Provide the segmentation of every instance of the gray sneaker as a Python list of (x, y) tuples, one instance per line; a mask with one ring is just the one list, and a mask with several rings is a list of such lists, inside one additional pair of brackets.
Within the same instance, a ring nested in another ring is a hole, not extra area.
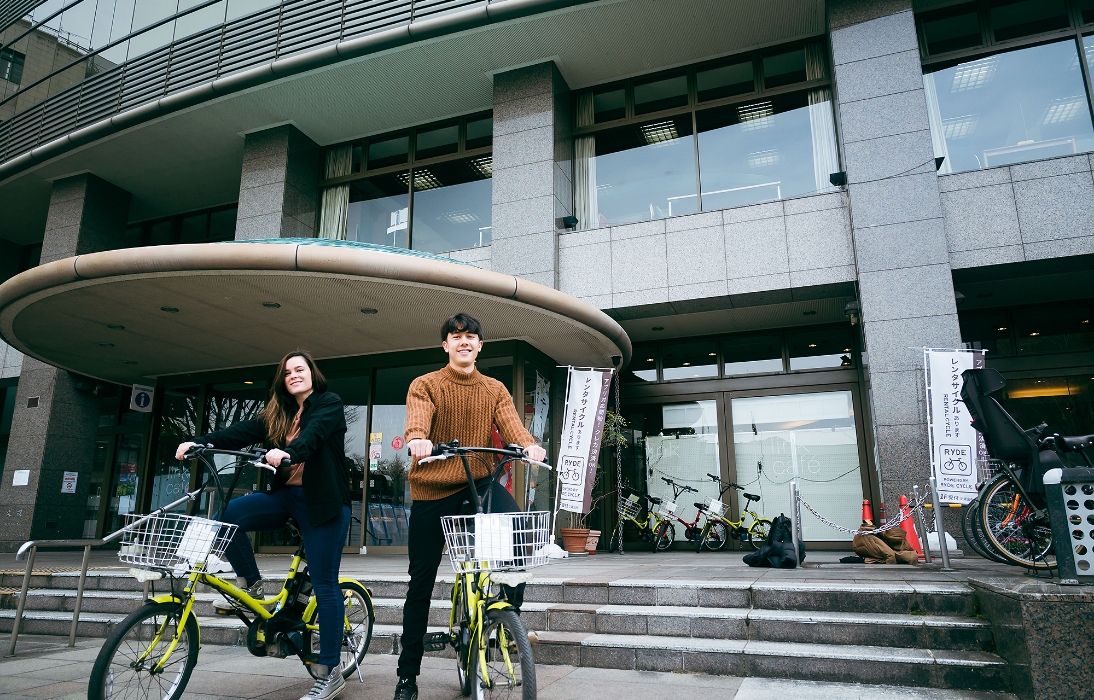
[[(242, 580), (237, 581), (237, 585), (252, 598), (259, 601), (264, 600), (263, 585), (263, 580), (261, 578), (250, 587), (244, 587), (246, 582)], [(230, 612), (240, 607), (232, 600), (221, 598), (213, 602), (214, 610), (222, 612)]]
[(341, 663), (329, 669), (325, 666), (317, 664), (312, 669), (314, 675), (318, 676), (308, 694), (304, 696), (299, 700), (328, 700), (336, 697), (345, 689), (346, 685), (341, 672)]

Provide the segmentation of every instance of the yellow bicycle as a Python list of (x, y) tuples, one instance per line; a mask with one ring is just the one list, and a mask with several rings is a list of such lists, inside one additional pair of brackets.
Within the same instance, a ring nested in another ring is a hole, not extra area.
[(706, 475), (719, 486), (720, 496), (699, 510), (708, 518), (697, 541), (696, 553), (701, 553), (703, 549), (718, 550), (723, 549), (730, 538), (737, 538), (757, 551), (766, 539), (771, 527), (771, 521), (754, 513), (750, 509), (753, 502), (759, 502), (762, 497), (748, 493), (742, 493), (746, 501), (739, 521), (733, 521), (725, 515), (726, 507), (721, 499), (730, 488), (744, 492), (744, 488), (732, 482), (726, 482), (710, 473)]
[[(119, 560), (134, 566), (129, 573), (142, 582), (169, 579), (170, 593), (152, 596), (144, 605), (124, 618), (106, 639), (96, 659), (88, 685), (88, 700), (124, 699), (129, 700), (174, 700), (182, 696), (198, 657), (200, 642), (199, 622), (193, 611), (198, 583), (208, 585), (233, 603), (235, 613), (247, 627), (247, 648), (254, 656), (298, 657), (312, 673), (320, 634), (303, 544), (296, 549), (282, 589), (274, 597), (259, 601), (229, 582), (208, 571), (220, 562), (237, 526), (168, 511), (200, 496), (211, 480), (215, 482), (223, 510), (243, 469), (238, 469), (225, 497), (221, 488), (218, 470), (204, 458), (209, 454), (233, 455), (256, 467), (264, 466), (265, 449), (241, 452), (214, 449), (198, 445), (186, 458), (196, 457), (211, 470), (205, 486), (145, 516), (129, 516), (130, 522), (123, 528)], [(370, 591), (355, 579), (338, 578), (346, 609), (342, 634), (341, 666), (344, 679), (357, 672), (371, 641), (375, 615)]]
[[(663, 551), (671, 545), (674, 539), (668, 535), (669, 527), (662, 527), (666, 520), (655, 510), (664, 500), (636, 490), (624, 483), (624, 489), (619, 500), (617, 510), (619, 518), (611, 537), (608, 551), (618, 551), (623, 531), (623, 526), (628, 522), (632, 523), (636, 530), (639, 538), (654, 545), (654, 552)], [(648, 501), (648, 507), (643, 507)]]
[[(544, 511), (521, 513), (489, 513), (491, 487), (508, 463), (519, 460), (550, 469), (549, 465), (528, 460), (520, 446), (511, 445), (506, 448), (464, 448), (454, 441), (435, 445), (433, 456), (421, 459), (418, 464), (458, 456), (461, 460), (468, 478), (474, 514), (443, 517), (442, 522), (450, 562), (456, 574), (448, 632), (428, 633), (423, 641), (426, 650), (441, 651), (450, 646), (456, 651), (458, 678), (462, 694), (478, 700), (512, 698), (535, 700), (537, 694), (535, 664), (528, 633), (518, 614), (523, 585), (534, 578), (527, 569), (548, 563), (549, 513)], [(476, 453), (501, 456), (501, 460), (485, 484), (485, 496), (481, 499), (471, 472), (467, 457)]]

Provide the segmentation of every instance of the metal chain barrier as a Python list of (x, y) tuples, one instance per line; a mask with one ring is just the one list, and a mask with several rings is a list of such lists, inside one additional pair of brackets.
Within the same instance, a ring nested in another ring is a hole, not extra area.
[(822, 523), (835, 530), (846, 533), (858, 535), (867, 535), (876, 534), (890, 530), (901, 525), (904, 521), (912, 518), (916, 511), (922, 509), (925, 502), (929, 501), (929, 491), (913, 504), (909, 504), (907, 514), (902, 512), (899, 518), (891, 521), (880, 527), (871, 530), (851, 529), (838, 525), (823, 516), (810, 504), (803, 498), (799, 496), (798, 501)]

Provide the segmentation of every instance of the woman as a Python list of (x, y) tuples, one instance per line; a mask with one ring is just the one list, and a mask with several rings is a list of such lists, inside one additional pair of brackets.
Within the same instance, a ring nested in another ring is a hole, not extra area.
[(337, 696), (344, 687), (339, 661), (343, 635), (323, 633), (327, 630), (341, 631), (344, 619), (344, 603), (338, 584), (340, 560), (350, 521), (350, 497), (344, 451), (346, 427), (342, 398), (326, 389), (328, 383), (307, 352), (297, 351), (287, 354), (278, 364), (267, 403), (259, 418), (243, 421), (178, 446), (176, 458), (181, 459), (194, 444), (211, 444), (220, 449), (240, 449), (260, 442), (274, 446), (264, 456), (268, 464), (277, 468), (288, 457), (292, 466), (278, 470), (271, 492), (253, 493), (231, 501), (220, 519), (239, 526), (227, 549), (227, 556), (250, 597), (263, 600), (262, 580), (246, 532), (277, 530), (292, 516), (303, 537), (310, 576), (317, 602), (320, 637), (319, 661), (312, 671), (317, 679), (309, 694), (300, 700), (324, 700)]

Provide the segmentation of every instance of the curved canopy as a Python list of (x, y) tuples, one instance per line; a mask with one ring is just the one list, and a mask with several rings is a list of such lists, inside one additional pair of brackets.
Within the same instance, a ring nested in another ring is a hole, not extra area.
[(262, 241), (144, 247), (87, 254), (48, 263), (22, 273), (0, 285), (0, 337), (27, 355), (80, 374), (122, 384), (146, 381), (159, 376), (270, 364), (292, 349), (305, 348), (321, 359), (436, 347), (442, 322), (456, 312), (470, 313), (482, 321), (487, 340), (523, 339), (562, 364), (612, 367), (612, 356), (629, 362), (632, 347), (624, 330), (603, 312), (562, 292), (528, 281), (427, 254), (372, 245), (312, 239), (275, 239)]

